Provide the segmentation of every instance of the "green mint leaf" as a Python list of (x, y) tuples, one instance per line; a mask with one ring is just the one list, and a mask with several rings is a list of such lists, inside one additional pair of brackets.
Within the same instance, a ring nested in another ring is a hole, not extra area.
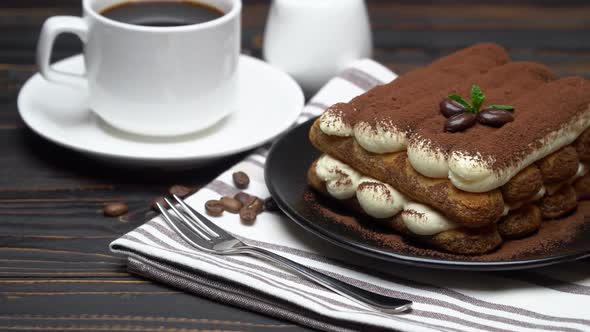
[(485, 108), (486, 109), (496, 109), (510, 111), (514, 111), (514, 106), (506, 105), (490, 105)]
[(471, 94), (471, 102), (473, 106), (474, 112), (477, 112), (476, 113), (480, 110), (481, 106), (485, 100), (485, 96), (483, 92), (479, 86), (475, 84), (472, 85)]
[(472, 105), (466, 100), (461, 96), (457, 94), (451, 94), (446, 97), (462, 105), (467, 111), (472, 112), (473, 112), (474, 109)]

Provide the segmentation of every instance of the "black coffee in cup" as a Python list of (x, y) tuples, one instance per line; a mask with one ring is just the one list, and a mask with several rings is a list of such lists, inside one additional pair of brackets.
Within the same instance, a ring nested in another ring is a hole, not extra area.
[(144, 1), (131, 1), (123, 2), (109, 7), (99, 12), (104, 16), (110, 19), (125, 23), (137, 25), (157, 27), (170, 27), (197, 24), (207, 22), (222, 17), (224, 12), (210, 5), (195, 1), (179, 0), (155, 0)]

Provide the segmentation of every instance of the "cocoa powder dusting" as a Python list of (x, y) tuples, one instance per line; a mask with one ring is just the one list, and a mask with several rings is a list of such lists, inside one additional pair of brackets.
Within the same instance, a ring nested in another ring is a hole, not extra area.
[[(509, 57), (505, 49), (496, 44), (488, 43), (481, 43), (442, 58), (427, 67), (417, 69), (406, 74), (387, 84), (376, 87), (364, 94), (353, 99), (350, 103), (359, 112), (355, 112), (350, 116), (344, 118), (351, 126), (360, 121), (374, 125), (378, 122), (388, 125), (389, 115), (396, 114), (395, 125), (401, 127), (417, 122), (424, 118), (427, 114), (410, 109), (405, 106), (425, 98), (434, 100), (446, 96), (450, 91), (459, 89), (458, 85), (465, 81), (467, 77), (484, 73), (495, 67), (508, 62)], [(436, 100), (436, 106), (440, 100)]]
[(385, 184), (377, 182), (363, 182), (358, 186), (358, 190), (364, 190), (365, 188), (370, 190), (377, 194), (384, 194), (389, 201), (392, 197), (392, 194)]
[[(446, 154), (456, 151), (479, 158), (494, 170), (505, 169), (516, 164), (533, 151), (547, 143), (544, 139), (550, 134), (560, 130), (588, 112), (590, 101), (590, 82), (579, 77), (571, 77), (555, 80), (555, 75), (544, 65), (528, 62), (509, 62), (505, 49), (493, 44), (479, 44), (447, 56), (426, 67), (420, 68), (400, 77), (389, 84), (381, 85), (355, 98), (346, 106), (340, 104), (339, 108), (353, 110), (346, 112), (345, 121), (351, 125), (366, 121), (373, 129), (378, 125), (385, 128), (395, 128), (407, 134), (409, 139), (430, 142), (431, 148)], [(487, 98), (483, 106), (494, 104), (508, 104), (515, 107), (514, 120), (498, 129), (478, 124), (463, 132), (446, 134), (443, 129), (447, 119), (440, 114), (438, 105), (450, 92), (468, 96), (472, 83), (481, 86)]]
[(421, 219), (423, 219), (425, 218), (425, 214), (421, 212), (415, 211), (417, 210), (408, 209), (402, 211), (402, 215), (413, 216), (415, 216)]
[(471, 155), (481, 155), (484, 160), (491, 160), (489, 166), (496, 170), (503, 169), (511, 166), (548, 142), (544, 141), (545, 137), (563, 128), (572, 121), (587, 113), (590, 102), (590, 82), (580, 77), (568, 77), (545, 84), (536, 89), (524, 94), (510, 103), (515, 107), (515, 121), (508, 123), (500, 128), (486, 129), (484, 136), (482, 126), (476, 126), (471, 140), (467, 139), (455, 145), (452, 150), (462, 151)]
[(325, 118), (324, 121), (329, 121), (333, 122), (328, 125), (333, 127), (338, 118), (342, 119), (346, 123), (352, 123), (357, 110), (352, 104), (348, 103), (338, 103), (329, 107), (326, 111), (331, 113), (335, 118)]
[(304, 195), (304, 200), (317, 214), (315, 219), (321, 223), (325, 223), (332, 228), (336, 226), (339, 232), (343, 232), (351, 238), (400, 254), (449, 260), (480, 262), (503, 262), (539, 258), (547, 256), (556, 256), (575, 252), (577, 248), (583, 246), (587, 251), (589, 246), (587, 239), (590, 235), (590, 223), (586, 221), (590, 214), (590, 201), (581, 201), (576, 212), (564, 218), (544, 221), (538, 233), (523, 239), (506, 241), (502, 245), (498, 250), (488, 254), (474, 256), (458, 255), (440, 251), (429, 248), (425, 245), (403, 237), (386, 228), (376, 225), (378, 221), (374, 220), (369, 223), (362, 221), (370, 219), (360, 217), (347, 212), (343, 213), (336, 208), (332, 208), (326, 200), (311, 190), (307, 190)]
[[(463, 95), (469, 95), (469, 89), (473, 83), (477, 83), (484, 90), (486, 97), (485, 105), (498, 104), (510, 105), (520, 96), (536, 89), (554, 79), (554, 74), (544, 65), (528, 62), (513, 62), (494, 68), (487, 73), (464, 83), (459, 93)], [(434, 116), (416, 125), (415, 132), (410, 141), (429, 141), (429, 148), (439, 151), (447, 156), (453, 147), (459, 143), (467, 141), (483, 141), (482, 139), (494, 133), (498, 129), (477, 124), (467, 130), (454, 133), (447, 133), (442, 130), (447, 119), (438, 112)], [(434, 107), (430, 105), (420, 104), (415, 106), (416, 112), (425, 107)], [(519, 110), (515, 114), (521, 114)]]

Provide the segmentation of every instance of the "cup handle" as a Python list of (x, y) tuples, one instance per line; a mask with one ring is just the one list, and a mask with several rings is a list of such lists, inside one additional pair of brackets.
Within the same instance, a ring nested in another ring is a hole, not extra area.
[(52, 68), (50, 61), (55, 40), (61, 33), (71, 33), (77, 35), (84, 44), (87, 39), (88, 28), (87, 24), (82, 18), (73, 16), (55, 16), (46, 20), (43, 26), (37, 48), (37, 62), (41, 75), (47, 80), (59, 83), (77, 84), (86, 82), (85, 74), (78, 74), (59, 71)]

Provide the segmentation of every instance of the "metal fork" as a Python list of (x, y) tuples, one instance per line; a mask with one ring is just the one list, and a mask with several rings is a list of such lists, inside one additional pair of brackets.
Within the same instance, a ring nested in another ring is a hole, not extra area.
[(411, 308), (412, 302), (407, 300), (389, 297), (367, 291), (343, 282), (309, 268), (262, 248), (247, 245), (219, 227), (188, 205), (177, 196), (173, 194), (176, 204), (166, 198), (166, 202), (177, 217), (175, 217), (158, 203), (157, 205), (168, 225), (187, 242), (194, 247), (205, 252), (220, 255), (233, 255), (246, 254), (265, 259), (287, 268), (326, 288), (360, 304), (385, 313), (400, 313)]

